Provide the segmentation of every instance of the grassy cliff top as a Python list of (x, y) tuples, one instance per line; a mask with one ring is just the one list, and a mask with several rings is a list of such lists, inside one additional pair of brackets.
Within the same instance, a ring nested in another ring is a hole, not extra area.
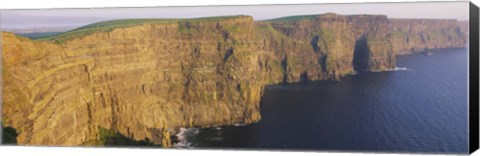
[(326, 14), (322, 14), (306, 15), (290, 16), (278, 18), (265, 20), (263, 21), (270, 22), (278, 22), (291, 21), (306, 20), (313, 19), (320, 16), (335, 16), (339, 14), (331, 13), (324, 13)]
[(314, 19), (318, 17), (338, 17), (336, 16), (345, 17), (380, 17), (387, 18), (387, 16), (385, 15), (366, 14), (347, 15), (342, 15), (334, 13), (325, 13), (323, 14), (306, 15), (290, 16), (284, 17), (272, 19), (266, 20), (263, 21), (268, 22), (280, 22), (293, 21), (306, 20), (310, 20)]
[[(172, 23), (179, 22), (205, 22), (214, 21), (244, 17), (252, 17), (247, 15), (237, 15), (233, 16), (222, 16), (206, 17), (198, 18), (182, 19), (154, 18), (132, 19), (127, 19), (104, 21), (88, 25), (69, 31), (51, 36), (41, 37), (35, 40), (42, 41), (48, 41), (57, 43), (61, 43), (68, 40), (81, 37), (97, 32), (107, 32), (111, 31), (116, 28), (119, 28), (135, 26), (146, 24)], [(318, 17), (327, 17), (344, 16), (333, 13), (324, 13), (326, 14), (303, 15), (283, 17), (279, 18), (264, 20), (261, 22), (283, 22), (303, 20), (309, 20), (314, 19)]]
[(205, 17), (201, 18), (181, 19), (166, 19), (156, 18), (134, 19), (128, 19), (114, 20), (106, 21), (95, 23), (88, 25), (69, 31), (56, 35), (35, 39), (41, 41), (50, 41), (58, 43), (71, 39), (85, 36), (92, 33), (97, 32), (106, 32), (111, 31), (116, 28), (128, 27), (146, 24), (170, 23), (179, 22), (202, 22), (215, 21), (234, 18), (243, 17), (250, 17), (243, 15), (239, 15), (235, 16), (227, 16)]

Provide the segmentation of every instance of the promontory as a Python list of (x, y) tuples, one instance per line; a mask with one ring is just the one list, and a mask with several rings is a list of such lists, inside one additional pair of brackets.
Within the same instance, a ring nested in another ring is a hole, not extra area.
[(341, 15), (329, 13), (318, 15), (295, 16), (255, 22), (252, 17), (246, 15), (189, 19), (135, 19), (108, 21), (85, 26), (62, 34), (34, 40), (7, 32), (1, 34), (3, 70), (3, 99), (2, 116), (3, 126), (15, 129), (18, 134), (15, 138), (19, 145), (56, 145), (69, 146), (105, 144), (104, 134), (112, 131), (135, 141), (144, 141), (167, 147), (172, 144), (170, 137), (177, 133), (178, 127), (205, 127), (238, 124), (250, 124), (261, 120), (259, 106), (265, 85), (320, 80), (341, 81), (342, 76), (356, 72), (383, 71), (395, 68), (397, 55), (408, 54), (438, 48), (466, 47), (468, 30), (467, 23), (448, 19), (392, 19), (382, 15)]

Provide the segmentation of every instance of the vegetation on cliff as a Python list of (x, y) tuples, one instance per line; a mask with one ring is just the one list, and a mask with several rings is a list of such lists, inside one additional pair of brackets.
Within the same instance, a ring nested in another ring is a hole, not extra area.
[(105, 21), (92, 24), (88, 25), (66, 32), (58, 34), (54, 34), (53, 36), (35, 38), (36, 40), (45, 41), (49, 41), (57, 43), (61, 43), (67, 40), (83, 37), (90, 34), (97, 32), (109, 32), (117, 28), (122, 28), (135, 26), (149, 24), (173, 23), (178, 22), (196, 22), (215, 21), (237, 17), (235, 16), (218, 16), (214, 17), (197, 18), (189, 19), (167, 19), (169, 18), (163, 19), (152, 18), (138, 19), (127, 19), (117, 20)]
[(467, 34), (454, 20), (408, 20), (390, 19), (381, 15), (367, 15), (345, 16), (333, 14), (302, 16), (255, 22), (251, 16), (214, 17), (199, 19), (137, 19), (101, 22), (64, 33), (35, 41), (9, 33), (2, 33), (4, 96), (3, 114), (5, 126), (15, 128), (18, 133), (15, 140), (21, 145), (107, 145), (113, 142), (123, 144), (146, 145), (154, 144), (169, 147), (172, 143), (171, 139), (180, 127), (204, 127), (237, 124), (250, 124), (261, 120), (259, 105), (265, 84), (320, 80), (340, 80), (342, 76), (357, 71), (379, 71), (395, 68), (395, 55), (412, 52), (425, 48), (465, 47)]

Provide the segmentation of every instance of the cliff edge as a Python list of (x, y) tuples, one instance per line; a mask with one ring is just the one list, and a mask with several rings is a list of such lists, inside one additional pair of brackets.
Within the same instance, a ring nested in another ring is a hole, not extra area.
[(5, 126), (15, 128), (18, 132), (17, 143), (24, 145), (60, 145), (69, 146), (102, 144), (104, 129), (112, 130), (136, 141), (142, 140), (167, 147), (171, 145), (170, 137), (181, 127), (203, 127), (238, 124), (251, 124), (261, 119), (259, 107), (264, 85), (270, 84), (317, 80), (340, 80), (342, 76), (358, 71), (381, 71), (395, 68), (395, 56), (434, 48), (465, 47), (468, 33), (456, 20), (438, 20), (390, 19), (382, 15), (361, 15), (345, 16), (334, 14), (325, 14), (300, 17), (291, 17), (266, 21), (255, 21), (249, 16), (239, 16), (185, 20), (164, 20), (134, 21), (117, 28), (104, 23), (87, 27), (44, 39), (33, 40), (2, 31), (3, 75), (3, 121)]

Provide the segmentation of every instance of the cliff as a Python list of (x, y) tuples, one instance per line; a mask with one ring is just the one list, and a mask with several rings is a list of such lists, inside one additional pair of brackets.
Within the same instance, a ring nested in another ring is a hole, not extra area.
[(285, 36), (288, 44), (282, 43), (281, 50), (274, 50), (285, 52), (283, 62), (286, 69), (283, 80), (287, 82), (295, 82), (305, 80), (321, 80), (332, 79), (337, 80), (344, 75), (358, 71), (382, 70), (394, 68), (395, 62), (395, 54), (391, 48), (390, 41), (388, 21), (386, 16), (365, 15), (351, 16), (344, 16), (333, 14), (323, 14), (325, 15), (314, 16), (306, 19), (304, 18), (297, 20), (274, 20), (265, 22), (279, 33)]
[(394, 49), (400, 54), (407, 54), (415, 52), (420, 52), (426, 49), (444, 48), (453, 47), (465, 47), (467, 39), (468, 31), (468, 22), (458, 22), (455, 20), (442, 20), (420, 19), (391, 19), (390, 21), (391, 23), (392, 35), (395, 41), (393, 43)]
[(220, 125), (249, 124), (260, 120), (259, 106), (264, 84), (318, 80), (339, 80), (342, 76), (357, 71), (379, 71), (395, 68), (395, 55), (419, 51), (423, 48), (465, 47), (467, 33), (453, 20), (420, 20), (390, 19), (381, 15), (366, 15), (344, 16), (333, 14), (326, 14), (297, 18), (290, 18), (256, 22), (249, 16), (239, 16), (190, 20), (179, 20), (135, 22), (119, 27), (103, 24), (88, 27), (45, 39), (35, 41), (8, 33), (2, 33), (3, 72), (3, 121), (5, 126), (15, 128), (18, 132), (17, 143), (25, 145), (102, 145), (106, 128), (137, 141), (142, 140), (167, 147), (171, 144), (170, 137), (180, 127), (204, 127)]

